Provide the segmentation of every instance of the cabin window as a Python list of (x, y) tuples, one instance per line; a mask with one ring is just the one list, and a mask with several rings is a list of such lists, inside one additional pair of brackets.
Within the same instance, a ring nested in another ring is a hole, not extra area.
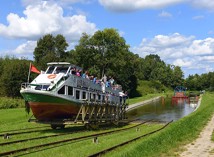
[(102, 95), (98, 94), (98, 100), (101, 100), (101, 96)]
[(69, 86), (68, 87), (68, 95), (72, 95), (73, 97), (73, 87)]
[(61, 73), (65, 73), (66, 74), (68, 70), (69, 67), (57, 67), (55, 71), (55, 74)]
[(63, 86), (58, 92), (58, 94), (65, 94), (65, 86)]
[(93, 94), (93, 98), (96, 99), (96, 94)]
[(87, 93), (83, 91), (82, 94), (82, 99), (87, 99), (86, 94)]
[(80, 99), (80, 91), (78, 90), (76, 90), (76, 99)]
[(54, 70), (55, 67), (54, 66), (50, 66), (50, 68), (49, 66), (46, 72), (46, 74), (52, 74)]

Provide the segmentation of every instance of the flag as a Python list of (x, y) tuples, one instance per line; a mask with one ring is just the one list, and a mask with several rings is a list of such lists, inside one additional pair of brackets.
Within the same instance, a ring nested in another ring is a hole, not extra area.
[(40, 72), (32, 63), (30, 66), (30, 71), (36, 73), (40, 74)]

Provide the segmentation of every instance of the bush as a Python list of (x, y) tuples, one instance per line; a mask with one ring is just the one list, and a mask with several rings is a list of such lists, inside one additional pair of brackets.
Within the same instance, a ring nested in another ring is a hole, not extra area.
[(20, 108), (25, 106), (24, 101), (23, 99), (13, 98), (4, 97), (0, 97), (0, 109), (4, 109), (15, 108)]
[(142, 95), (152, 94), (165, 92), (170, 89), (167, 88), (158, 81), (145, 81), (141, 80), (137, 82), (139, 83), (138, 84), (137, 91)]

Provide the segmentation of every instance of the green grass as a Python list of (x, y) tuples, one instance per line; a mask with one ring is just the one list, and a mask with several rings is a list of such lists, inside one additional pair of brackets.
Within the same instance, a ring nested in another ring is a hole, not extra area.
[[(199, 109), (191, 114), (171, 124), (165, 129), (158, 133), (132, 143), (126, 146), (120, 148), (105, 155), (106, 156), (125, 156), (129, 157), (136, 156), (145, 156), (153, 157), (160, 156), (177, 156), (183, 145), (188, 143), (192, 141), (197, 138), (200, 132), (214, 113), (214, 93), (206, 93), (203, 97), (201, 105)], [(138, 136), (145, 133), (156, 129), (162, 127), (159, 125), (143, 125), (140, 132), (138, 132), (134, 129), (115, 134), (110, 135), (106, 136), (98, 137), (100, 143), (96, 144), (93, 143), (91, 137), (90, 139), (78, 142), (77, 143), (71, 142), (65, 144), (54, 146), (54, 148), (45, 147), (39, 150), (35, 150), (35, 152), (30, 151), (26, 156), (81, 156), (87, 156), (96, 152), (112, 146), (119, 143)], [(26, 113), (24, 108), (19, 109), (6, 109), (0, 110), (0, 132), (7, 130), (14, 129), (44, 126), (40, 124), (28, 123), (27, 121), (29, 117)], [(76, 133), (69, 135), (48, 139), (38, 140), (31, 142), (27, 142), (23, 144), (13, 144), (15, 145), (1, 147), (1, 152), (8, 150), (17, 149), (23, 146), (30, 146), (63, 139), (76, 137), (88, 134), (99, 133), (97, 132), (107, 131), (103, 128), (93, 131), (87, 131)], [(63, 131), (57, 130), (49, 130), (27, 135), (12, 136), (10, 140), (14, 140), (21, 139), (29, 137), (33, 137), (60, 133)], [(145, 98), (139, 98), (136, 102), (148, 99), (160, 95), (152, 95)], [(119, 128), (110, 127), (107, 129), (112, 130)], [(4, 142), (6, 140), (1, 139), (0, 142)], [(72, 126), (69, 126), (65, 128), (72, 128)]]
[(150, 157), (155, 156), (153, 157), (160, 156), (177, 156), (182, 149), (182, 146), (192, 141), (197, 138), (200, 132), (207, 123), (208, 121), (212, 116), (214, 112), (214, 94), (212, 93), (206, 93), (203, 97), (201, 105), (199, 109), (188, 116), (185, 117), (171, 124), (170, 125), (169, 127), (162, 131), (145, 139), (140, 140), (136, 142), (131, 145), (126, 146), (108, 154), (105, 156), (128, 156), (126, 157), (141, 156), (145, 157), (148, 156)]
[[(125, 131), (117, 133), (111, 135), (103, 136), (98, 137), (100, 143), (96, 144), (92, 143), (92, 138), (78, 142), (69, 142), (64, 144), (48, 147), (42, 148), (38, 150), (30, 150), (27, 152), (21, 153), (18, 155), (35, 156), (87, 156), (89, 155), (125, 141), (157, 129), (161, 127), (161, 124), (145, 124), (140, 127), (140, 131), (137, 132), (135, 128)], [(6, 146), (1, 146), (0, 153), (11, 150), (47, 143), (55, 141), (60, 140), (88, 135), (118, 129), (132, 126), (137, 124), (130, 124), (125, 126), (119, 127), (114, 126), (108, 127), (103, 127), (98, 130), (93, 130), (89, 131), (85, 130), (82, 130), (83, 126), (66, 126), (65, 130), (54, 130), (50, 129), (45, 131), (41, 129), (41, 131), (35, 133), (18, 135), (11, 135), (9, 139), (5, 139), (1, 138), (0, 143), (33, 137), (44, 136), (62, 133), (72, 131), (76, 130), (72, 128), (76, 127), (77, 128), (82, 127), (80, 132), (75, 133), (58, 137), (43, 139), (32, 141), (28, 141), (23, 143), (19, 143)], [(24, 108), (18, 109), (4, 109), (0, 110), (0, 116), (1, 114), (0, 123), (0, 134), (4, 131), (9, 130), (38, 127), (47, 126), (47, 125), (36, 124), (27, 122), (27, 121), (30, 116), (26, 114)]]

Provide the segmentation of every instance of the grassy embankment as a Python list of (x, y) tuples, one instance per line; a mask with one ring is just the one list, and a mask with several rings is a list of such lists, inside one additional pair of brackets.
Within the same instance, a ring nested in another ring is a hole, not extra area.
[[(179, 147), (195, 139), (206, 124), (209, 119), (212, 115), (214, 111), (214, 93), (206, 93), (203, 97), (201, 105), (199, 109), (195, 112), (186, 117), (185, 117), (178, 121), (173, 123), (168, 127), (164, 130), (156, 134), (144, 139), (135, 142), (115, 151), (105, 155), (108, 156), (174, 156), (179, 153)], [(19, 109), (0, 110), (1, 117), (0, 124), (0, 131), (29, 127), (42, 126), (37, 124), (27, 123), (27, 120), (29, 117), (25, 112), (23, 108)], [(70, 155), (69, 152), (75, 148), (83, 153), (79, 156), (89, 155), (95, 151), (94, 145), (92, 143), (91, 145), (91, 141), (81, 143), (85, 146), (80, 148), (80, 144), (71, 145), (67, 145), (54, 149), (47, 150), (42, 152), (43, 156), (48, 156), (53, 153), (58, 153), (65, 156)], [(126, 132), (126, 134), (113, 136), (109, 137), (110, 141), (104, 138), (99, 140), (101, 140), (100, 144), (96, 146), (96, 152), (98, 146), (98, 150), (105, 148), (101, 145), (110, 146), (120, 141), (118, 141), (123, 135), (127, 139), (134, 132)], [(130, 104), (155, 97), (162, 94), (151, 94), (146, 96), (133, 99), (129, 100)], [(51, 131), (47, 133), (45, 135), (56, 133)], [(78, 154), (78, 151), (72, 152), (73, 155)], [(146, 127), (145, 127), (140, 130), (146, 131)], [(64, 154), (61, 154), (62, 148)], [(36, 152), (33, 156), (38, 155)], [(44, 135), (44, 132), (39, 133)], [(92, 149), (94, 151), (88, 151)]]
[(106, 156), (140, 156), (145, 156), (143, 157), (150, 156), (148, 157), (155, 156), (175, 156), (179, 154), (182, 150), (182, 146), (185, 144), (190, 142), (197, 138), (200, 132), (207, 123), (210, 118), (211, 118), (214, 112), (214, 93), (207, 93), (203, 95), (203, 97), (200, 108), (196, 111), (189, 115), (171, 124), (170, 125), (169, 127), (162, 131), (145, 139), (142, 139), (122, 148), (108, 154)]
[(126, 100), (128, 104), (132, 104), (144, 101), (149, 99), (154, 98), (158, 96), (166, 96), (164, 97), (171, 96), (173, 94), (173, 90), (166, 87), (159, 82), (157, 81), (147, 81), (139, 80), (138, 83), (137, 91), (139, 95), (143, 95), (141, 96)]

